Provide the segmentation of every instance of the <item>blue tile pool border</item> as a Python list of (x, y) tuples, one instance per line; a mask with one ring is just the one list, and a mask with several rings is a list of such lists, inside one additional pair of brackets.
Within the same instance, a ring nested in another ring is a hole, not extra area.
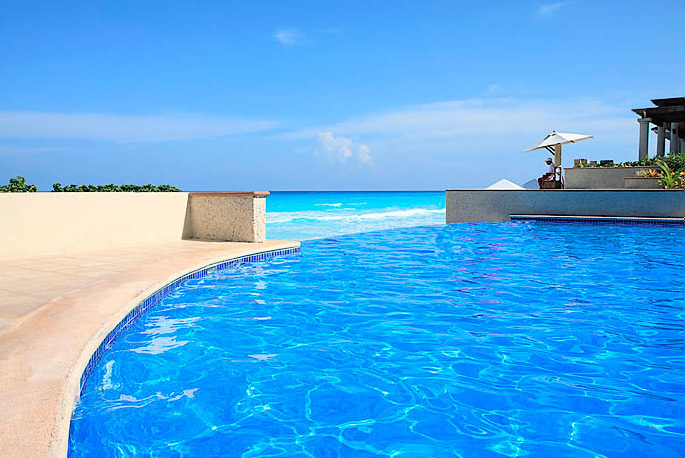
[(653, 226), (670, 227), (685, 227), (685, 218), (653, 218), (631, 217), (595, 217), (544, 215), (510, 215), (511, 221), (518, 222), (534, 222), (558, 224), (562, 223), (565, 224), (571, 223), (575, 224), (598, 225)]
[(163, 300), (167, 295), (189, 280), (203, 278), (212, 272), (230, 269), (243, 264), (265, 261), (276, 257), (300, 254), (300, 247), (293, 247), (268, 251), (242, 256), (211, 264), (183, 275), (165, 285), (151, 294), (131, 310), (107, 335), (100, 344), (95, 352), (91, 356), (80, 379), (79, 393), (82, 395), (89, 377), (105, 352), (122, 333), (133, 325), (137, 319)]

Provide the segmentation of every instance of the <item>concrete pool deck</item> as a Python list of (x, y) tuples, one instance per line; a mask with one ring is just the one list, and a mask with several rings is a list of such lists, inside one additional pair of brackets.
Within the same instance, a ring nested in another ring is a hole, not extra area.
[(90, 358), (108, 333), (137, 305), (153, 292), (184, 274), (214, 263), (251, 254), (300, 246), (298, 242), (270, 240), (262, 243), (180, 241), (154, 245), (29, 258), (0, 259), (0, 449), (3, 457), (65, 457), (67, 452), (69, 426), (74, 404), (78, 397), (80, 377)]

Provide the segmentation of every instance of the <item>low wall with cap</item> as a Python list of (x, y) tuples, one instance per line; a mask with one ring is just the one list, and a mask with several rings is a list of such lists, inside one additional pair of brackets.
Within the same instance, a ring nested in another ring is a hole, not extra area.
[(658, 170), (657, 166), (636, 166), (632, 167), (577, 167), (564, 169), (565, 189), (625, 189), (625, 178), (636, 178), (638, 172), (646, 170)]
[(685, 218), (685, 191), (680, 190), (566, 190), (446, 190), (446, 223), (469, 222), (487, 222), (510, 221), (510, 215), (615, 216), (638, 217)]
[(0, 259), (48, 255), (159, 243), (185, 239), (251, 242), (262, 242), (266, 239), (265, 218), (265, 198), (269, 192), (217, 193), (0, 193)]
[(189, 238), (204, 240), (222, 241), (227, 240), (232, 241), (263, 242), (266, 238), (266, 197), (269, 193), (190, 193), (188, 202), (189, 216), (187, 220), (189, 227)]

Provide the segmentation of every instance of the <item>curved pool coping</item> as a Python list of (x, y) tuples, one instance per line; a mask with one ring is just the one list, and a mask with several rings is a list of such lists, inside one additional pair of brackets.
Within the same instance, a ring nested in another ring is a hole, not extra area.
[(143, 315), (160, 302), (168, 295), (188, 280), (202, 278), (213, 272), (225, 270), (247, 263), (257, 262), (280, 256), (285, 256), (300, 253), (300, 247), (283, 248), (260, 252), (228, 259), (210, 264), (182, 275), (158, 289), (151, 294), (129, 311), (107, 335), (102, 341), (90, 358), (84, 369), (79, 382), (79, 397), (83, 392), (90, 376), (103, 355), (123, 332), (129, 328)]
[(3, 451), (3, 457), (23, 457), (46, 456), (54, 458), (64, 458), (68, 455), (69, 432), (73, 412), (89, 374), (107, 347), (133, 322), (175, 288), (188, 279), (202, 277), (215, 270), (227, 269), (239, 264), (299, 252), (300, 242), (282, 241), (267, 241), (263, 243), (217, 243), (200, 251), (187, 251), (172, 256), (136, 261), (130, 269), (97, 279), (94, 283), (51, 300), (13, 331), (0, 335), (0, 368), (4, 373), (2, 377), (4, 394), (10, 403), (0, 407), (0, 447)]
[[(261, 250), (256, 247), (248, 253), (209, 262), (205, 261), (201, 267), (195, 266), (173, 274), (174, 279), (163, 279), (161, 288), (157, 283), (154, 287), (154, 291), (150, 293), (144, 292), (144, 300), (139, 300), (140, 295), (121, 312), (128, 312), (122, 317), (118, 317), (110, 322), (90, 341), (72, 372), (68, 382), (68, 388), (65, 392), (66, 396), (60, 404), (61, 415), (56, 440), (50, 452), (50, 456), (62, 458), (68, 455), (69, 435), (73, 411), (86, 385), (90, 375), (104, 353), (123, 332), (134, 324), (137, 319), (163, 300), (167, 295), (187, 281), (191, 279), (203, 278), (211, 272), (225, 270), (246, 263), (257, 262), (276, 257), (300, 253), (300, 244), (290, 242), (288, 246), (274, 248), (265, 250)], [(84, 365), (84, 353), (91, 355)], [(100, 342), (94, 351), (89, 350), (96, 342)], [(111, 329), (103, 338), (102, 335), (107, 329)], [(114, 326), (110, 325), (113, 321), (117, 322)], [(75, 383), (79, 372), (78, 383)]]

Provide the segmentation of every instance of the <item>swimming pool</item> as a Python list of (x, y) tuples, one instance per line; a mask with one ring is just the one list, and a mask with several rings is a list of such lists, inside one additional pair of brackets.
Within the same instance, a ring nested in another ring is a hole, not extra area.
[(528, 456), (569, 457), (618, 456), (682, 457), (685, 428), (685, 313), (682, 242), (685, 235), (683, 228), (498, 223), (409, 228), (304, 242), (301, 255), (272, 259), (190, 281), (169, 295), (115, 342), (93, 371), (72, 419), (69, 456), (242, 457), (266, 456), (359, 457), (385, 456), (476, 457)]

